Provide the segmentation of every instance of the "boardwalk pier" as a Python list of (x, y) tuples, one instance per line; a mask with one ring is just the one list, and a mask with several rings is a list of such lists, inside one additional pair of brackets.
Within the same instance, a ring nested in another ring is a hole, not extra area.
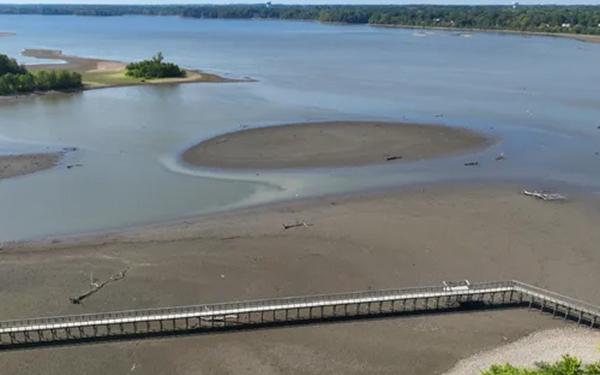
[(133, 338), (137, 336), (162, 335), (184, 332), (197, 332), (228, 329), (242, 329), (256, 326), (281, 325), (324, 320), (351, 319), (363, 317), (469, 309), (484, 309), (499, 306), (521, 306), (538, 309), (594, 328), (600, 328), (600, 308), (556, 293), (517, 281), (470, 283), (457, 284), (447, 283), (441, 286), (409, 288), (339, 294), (281, 298), (229, 303), (188, 306), (40, 318), (0, 322), (0, 349), (68, 342), (78, 342), (104, 339)]

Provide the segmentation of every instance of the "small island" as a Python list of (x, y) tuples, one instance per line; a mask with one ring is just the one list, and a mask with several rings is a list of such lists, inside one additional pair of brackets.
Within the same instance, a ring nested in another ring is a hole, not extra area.
[(0, 54), (0, 95), (19, 95), (37, 92), (77, 90), (83, 88), (82, 77), (78, 72), (71, 72), (64, 70), (41, 70), (31, 73), (25, 66), (18, 64), (16, 60), (12, 59), (5, 55)]
[(160, 52), (150, 59), (127, 64), (119, 61), (74, 56), (64, 54), (59, 50), (35, 49), (27, 49), (22, 52), (23, 56), (49, 60), (57, 60), (63, 62), (62, 64), (34, 64), (25, 66), (31, 71), (52, 70), (58, 67), (67, 71), (79, 73), (82, 77), (83, 90), (118, 87), (145, 85), (175, 84), (207, 82), (211, 83), (232, 82), (246, 82), (251, 80), (242, 80), (225, 78), (217, 75), (195, 70), (181, 68), (174, 63), (166, 62)]

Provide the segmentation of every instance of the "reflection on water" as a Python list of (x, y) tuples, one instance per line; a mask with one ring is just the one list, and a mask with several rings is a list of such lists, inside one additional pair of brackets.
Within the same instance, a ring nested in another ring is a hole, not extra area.
[[(555, 38), (526, 38), (512, 35), (474, 34), (466, 39), (449, 32), (427, 32), (415, 36), (415, 31), (299, 22), (198, 20), (163, 17), (138, 17), (0, 16), (0, 28), (16, 32), (17, 36), (0, 39), (0, 51), (16, 56), (23, 48), (54, 48), (69, 54), (128, 61), (149, 56), (159, 51), (185, 66), (239, 77), (250, 76), (260, 81), (253, 83), (205, 84), (96, 90), (74, 95), (51, 95), (0, 104), (0, 151), (54, 149), (69, 146), (79, 147), (64, 163), (81, 163), (84, 167), (69, 169), (61, 167), (34, 175), (0, 181), (0, 240), (21, 239), (47, 235), (108, 229), (175, 218), (273, 200), (426, 181), (458, 179), (516, 179), (561, 181), (594, 189), (599, 187), (600, 107), (595, 104), (600, 96), (600, 71), (596, 69), (600, 56), (600, 45)], [(245, 126), (347, 119), (410, 121), (466, 126), (501, 138), (501, 142), (478, 154), (422, 162), (336, 170), (221, 173), (208, 170), (192, 170), (178, 162), (178, 153), (193, 142)], [(465, 168), (464, 161), (480, 160), (480, 167)], [(507, 160), (494, 160), (503, 151)]]

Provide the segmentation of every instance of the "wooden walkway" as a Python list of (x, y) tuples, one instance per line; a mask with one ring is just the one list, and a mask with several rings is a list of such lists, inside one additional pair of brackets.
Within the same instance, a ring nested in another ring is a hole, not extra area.
[(595, 328), (600, 328), (600, 308), (556, 293), (517, 281), (474, 283), (446, 283), (440, 286), (411, 288), (326, 295), (320, 295), (201, 305), (65, 316), (50, 317), (0, 322), (0, 349), (71, 342), (80, 342), (106, 339), (133, 338), (142, 336), (229, 329), (242, 329), (256, 326), (281, 325), (324, 320), (351, 319), (363, 317), (464, 309), (484, 309), (496, 306), (528, 306)]

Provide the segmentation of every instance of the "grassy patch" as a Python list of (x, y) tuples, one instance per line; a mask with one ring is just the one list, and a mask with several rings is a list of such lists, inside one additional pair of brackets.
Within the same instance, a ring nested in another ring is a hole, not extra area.
[(85, 72), (82, 76), (83, 81), (85, 85), (92, 87), (114, 86), (129, 85), (134, 85), (144, 83), (144, 80), (128, 76), (125, 75), (125, 69), (115, 71), (113, 70), (99, 71)]

